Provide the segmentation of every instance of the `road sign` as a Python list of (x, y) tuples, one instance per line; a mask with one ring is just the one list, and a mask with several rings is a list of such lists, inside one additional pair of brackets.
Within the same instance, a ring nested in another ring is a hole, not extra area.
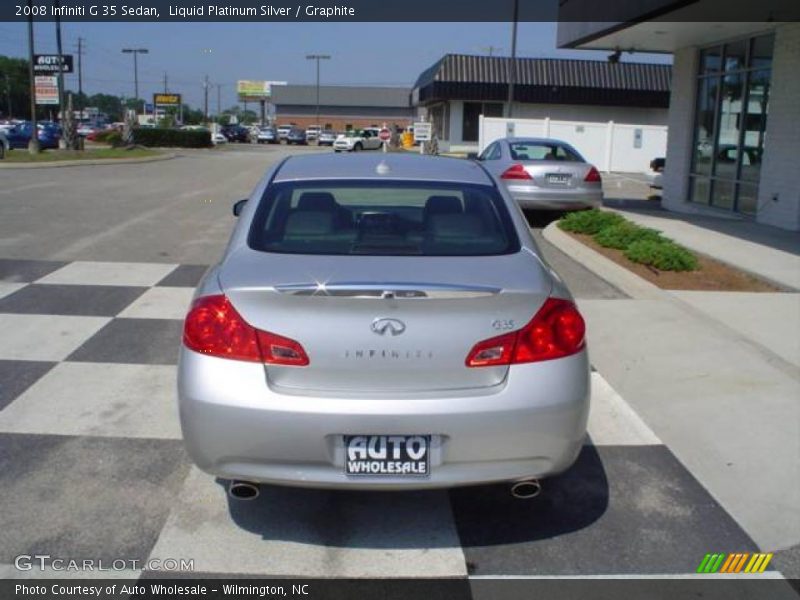
[(43, 105), (59, 105), (59, 98), (58, 77), (50, 75), (44, 76), (39, 75), (34, 77), (36, 104)]
[(391, 133), (389, 129), (387, 128), (382, 128), (379, 133), (379, 138), (383, 141), (388, 141), (391, 137)]
[(153, 104), (157, 106), (181, 106), (181, 95), (172, 93), (157, 93), (153, 95)]
[(428, 122), (416, 122), (413, 124), (414, 130), (414, 139), (419, 142), (426, 141), (430, 141), (432, 136), (432, 123)]
[(33, 63), (34, 73), (40, 74), (51, 73), (58, 73), (60, 64), (62, 73), (73, 73), (73, 55), (61, 55), (59, 59), (59, 54), (35, 54)]

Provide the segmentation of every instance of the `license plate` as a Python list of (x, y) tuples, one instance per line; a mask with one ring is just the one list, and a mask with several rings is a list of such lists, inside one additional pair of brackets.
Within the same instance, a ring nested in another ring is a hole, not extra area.
[(568, 185), (571, 179), (571, 174), (546, 174), (546, 180), (548, 183), (560, 185)]
[(427, 435), (355, 435), (353, 436), (344, 436), (345, 454), (345, 474), (351, 476), (423, 477), (429, 477), (431, 436)]

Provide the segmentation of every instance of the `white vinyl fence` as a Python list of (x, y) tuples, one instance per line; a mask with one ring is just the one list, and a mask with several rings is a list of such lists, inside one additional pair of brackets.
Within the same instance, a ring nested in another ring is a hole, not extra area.
[(653, 158), (666, 156), (667, 142), (667, 127), (658, 125), (619, 124), (612, 121), (601, 122), (559, 121), (548, 119), (512, 119), (480, 116), (479, 127), (479, 152), (496, 139), (506, 137), (542, 137), (558, 139), (567, 142), (578, 150), (586, 160), (602, 171), (629, 172), (641, 172), (648, 171), (650, 162)]

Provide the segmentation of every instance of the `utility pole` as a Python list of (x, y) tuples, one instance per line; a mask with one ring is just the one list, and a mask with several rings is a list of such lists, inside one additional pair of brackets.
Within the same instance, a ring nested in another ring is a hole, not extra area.
[[(63, 52), (61, 30), (61, 26), (60, 11), (57, 11), (55, 19), (56, 29), (56, 36), (58, 60), (58, 97), (60, 117), (59, 120), (63, 131), (66, 109), (65, 111), (64, 95)], [(67, 148), (67, 143), (66, 136), (62, 135), (59, 139), (59, 148)], [(60, 8), (60, 0), (54, 0), (54, 9)]]
[(83, 112), (84, 108), (82, 85), (82, 56), (84, 51), (83, 42), (84, 41), (82, 37), (78, 37), (77, 45), (78, 65), (78, 108), (81, 120), (84, 117)]
[(5, 72), (4, 76), (5, 80), (5, 87), (7, 106), (7, 118), (12, 120), (13, 116), (11, 97), (10, 90), (10, 81), (9, 74)]
[(205, 122), (208, 123), (209, 121), (208, 96), (209, 86), (209, 78), (206, 74), (204, 81), (204, 108)]
[(168, 81), (167, 74), (168, 73), (164, 72), (163, 82), (164, 88), (164, 93), (166, 94), (168, 91)]
[(216, 84), (217, 90), (217, 119), (218, 123), (221, 116), (221, 90), (222, 84)]
[(319, 126), (320, 120), (319, 121), (320, 98), (320, 60), (327, 60), (331, 59), (331, 55), (313, 54), (305, 56), (309, 60), (316, 60), (316, 125)]
[(125, 48), (120, 51), (123, 53), (133, 54), (134, 60), (134, 73), (135, 95), (135, 107), (138, 115), (139, 100), (138, 81), (138, 63), (137, 58), (139, 54), (145, 54), (149, 53), (149, 50), (144, 48), (138, 48), (134, 49), (130, 48)]
[(28, 0), (27, 3), (29, 11), (28, 26), (29, 64), (30, 107), (31, 111), (32, 134), (28, 146), (29, 153), (34, 155), (39, 153), (38, 131), (36, 115), (36, 100), (35, 85), (34, 62), (34, 44), (33, 11), (32, 0)]
[(513, 107), (514, 89), (516, 77), (516, 55), (517, 33), (519, 6), (519, 0), (514, 0), (513, 22), (512, 29), (512, 46), (510, 62), (508, 74), (509, 75), (508, 94), (508, 102), (507, 115), (510, 119), (513, 115)]

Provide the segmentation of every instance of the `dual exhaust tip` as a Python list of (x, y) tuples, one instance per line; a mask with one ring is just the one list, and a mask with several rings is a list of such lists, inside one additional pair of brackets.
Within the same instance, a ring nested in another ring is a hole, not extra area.
[[(238, 480), (230, 481), (228, 492), (231, 497), (240, 500), (254, 500), (259, 496), (260, 490), (260, 486), (256, 483)], [(531, 479), (513, 483), (510, 488), (511, 494), (514, 498), (521, 499), (530, 499), (534, 498), (540, 494), (542, 489), (539, 480), (535, 479)]]

